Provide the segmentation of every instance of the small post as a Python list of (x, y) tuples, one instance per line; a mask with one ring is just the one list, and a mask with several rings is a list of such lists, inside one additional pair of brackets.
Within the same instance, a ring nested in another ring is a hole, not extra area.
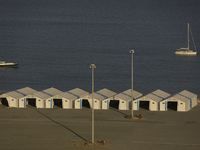
[(92, 143), (94, 143), (94, 96), (93, 98), (94, 92), (94, 68), (96, 68), (95, 64), (91, 64), (90, 67), (91, 69), (92, 67)]
[(132, 120), (133, 118), (133, 56), (134, 50), (130, 50), (131, 56), (132, 54), (131, 67), (131, 103), (132, 101), (131, 106), (132, 104), (131, 108)]

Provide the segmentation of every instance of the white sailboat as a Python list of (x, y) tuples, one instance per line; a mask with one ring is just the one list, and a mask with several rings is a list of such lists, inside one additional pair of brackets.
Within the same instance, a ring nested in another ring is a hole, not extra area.
[(4, 61), (0, 61), (0, 67), (18, 67), (18, 64), (20, 63), (14, 63), (10, 62), (12, 63), (7, 63)]
[(193, 42), (195, 50), (195, 51), (189, 49), (189, 43), (190, 39), (189, 41), (189, 35), (191, 32), (190, 33), (189, 22), (188, 24), (188, 44), (187, 42), (188, 46), (185, 48), (181, 48), (176, 50), (175, 54), (178, 55), (189, 55), (189, 56), (193, 55), (197, 55), (196, 47), (193, 39), (193, 35), (192, 38)]

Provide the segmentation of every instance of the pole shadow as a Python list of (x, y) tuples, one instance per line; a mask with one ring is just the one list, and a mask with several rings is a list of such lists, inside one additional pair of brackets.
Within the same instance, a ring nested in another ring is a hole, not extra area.
[(128, 117), (128, 115), (122, 112), (115, 108), (111, 108), (109, 109), (117, 112), (125, 116), (123, 117), (126, 118)]
[[(110, 108), (110, 110), (116, 111), (116, 112), (121, 114), (124, 115), (124, 118), (129, 118), (127, 117), (131, 116), (124, 113), (119, 110), (114, 108)], [(132, 116), (139, 118), (139, 115), (135, 115), (135, 114)]]
[(42, 115), (51, 121), (63, 127), (77, 136), (83, 140), (87, 142), (87, 140), (72, 130), (64, 125), (54, 120), (42, 113), (37, 109), (33, 107), (28, 106), (31, 108), (38, 112), (38, 113)]

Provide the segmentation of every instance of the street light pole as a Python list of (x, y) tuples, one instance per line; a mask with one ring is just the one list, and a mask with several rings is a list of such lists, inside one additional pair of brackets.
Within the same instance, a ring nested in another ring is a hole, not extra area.
[(94, 143), (94, 68), (96, 68), (95, 64), (91, 64), (90, 67), (91, 69), (92, 67), (92, 143)]
[(131, 106), (132, 104), (131, 108), (132, 118), (133, 120), (133, 56), (134, 50), (130, 50), (131, 55), (132, 53), (132, 56), (131, 69), (132, 67), (131, 72), (131, 88), (132, 86), (131, 93), (131, 103), (132, 101)]

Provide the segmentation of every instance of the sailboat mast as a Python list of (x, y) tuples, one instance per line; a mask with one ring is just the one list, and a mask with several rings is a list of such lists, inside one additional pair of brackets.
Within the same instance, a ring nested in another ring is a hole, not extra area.
[(188, 51), (189, 49), (189, 22), (188, 24)]

